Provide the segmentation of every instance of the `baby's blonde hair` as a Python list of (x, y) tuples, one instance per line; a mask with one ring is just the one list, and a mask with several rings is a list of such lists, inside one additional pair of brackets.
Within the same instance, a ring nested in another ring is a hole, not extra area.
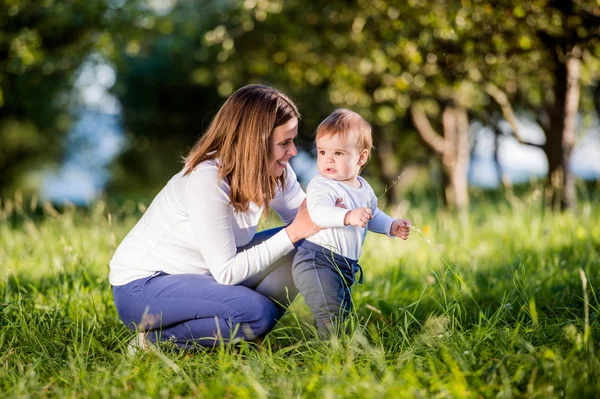
[(370, 155), (372, 147), (372, 130), (369, 123), (357, 113), (347, 109), (339, 108), (334, 111), (319, 124), (316, 133), (316, 140), (322, 137), (340, 135), (345, 138), (350, 133), (354, 132), (357, 136), (357, 149), (360, 151), (367, 149)]

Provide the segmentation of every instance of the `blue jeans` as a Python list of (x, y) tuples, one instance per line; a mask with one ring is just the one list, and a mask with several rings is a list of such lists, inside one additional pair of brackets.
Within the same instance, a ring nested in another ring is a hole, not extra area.
[(357, 261), (335, 253), (328, 249), (308, 241), (304, 241), (300, 245), (293, 260), (292, 273), (295, 285), (303, 296), (306, 303), (312, 311), (319, 334), (322, 338), (326, 338), (331, 332), (336, 332), (352, 310), (351, 286), (356, 282), (356, 273), (360, 270), (360, 279), (357, 283), (362, 283), (362, 270)]
[[(221, 339), (226, 343), (232, 339), (237, 338), (249, 340), (266, 335), (273, 327), (297, 294), (291, 274), (291, 266), (295, 250), (277, 261), (266, 270), (235, 286), (218, 284), (212, 276), (195, 274), (169, 274), (159, 271), (149, 277), (136, 280), (125, 285), (112, 287), (116, 309), (122, 321), (132, 330), (152, 332), (147, 336), (151, 341), (170, 340), (176, 343), (179, 347), (188, 348), (194, 345), (211, 346), (217, 345)], [(282, 227), (256, 233), (253, 240), (239, 251), (258, 244), (278, 232)]]

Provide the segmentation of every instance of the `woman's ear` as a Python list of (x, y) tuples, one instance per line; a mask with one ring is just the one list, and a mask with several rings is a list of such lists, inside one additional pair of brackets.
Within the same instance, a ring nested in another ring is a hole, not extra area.
[(360, 153), (358, 163), (359, 166), (364, 166), (366, 163), (368, 159), (369, 154), (369, 150), (365, 149), (364, 149), (360, 151)]

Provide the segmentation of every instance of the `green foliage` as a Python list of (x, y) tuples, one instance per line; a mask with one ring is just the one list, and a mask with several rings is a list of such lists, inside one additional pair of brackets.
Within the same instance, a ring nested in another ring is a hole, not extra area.
[[(447, 122), (442, 130), (442, 113), (451, 105), (468, 110), (471, 117), (495, 127), (502, 115), (508, 120), (507, 109), (513, 107), (535, 112), (542, 119), (550, 119), (553, 130), (544, 126), (549, 141), (561, 143), (562, 130), (556, 127), (569, 117), (555, 112), (565, 100), (566, 84), (560, 72), (571, 52), (583, 51), (587, 67), (583, 84), (589, 86), (592, 78), (600, 34), (600, 9), (590, 1), (573, 3), (550, 0), (533, 1), (526, 4), (509, 0), (500, 2), (474, 1), (334, 1), (324, 5), (302, 0), (285, 1), (273, 0), (261, 2), (244, 2), (242, 7), (232, 8), (231, 13), (237, 18), (255, 21), (251, 29), (243, 30), (224, 24), (218, 26), (206, 36), (209, 45), (228, 49), (228, 56), (219, 61), (238, 72), (218, 77), (222, 87), (233, 88), (253, 77), (260, 79), (276, 79), (289, 86), (292, 94), (296, 88), (319, 87), (333, 107), (343, 106), (356, 110), (375, 125), (374, 146), (387, 149), (387, 153), (381, 155), (380, 165), (403, 163), (419, 157), (420, 153), (401, 151), (414, 128), (404, 121), (412, 105), (421, 104), (433, 119), (433, 130), (421, 123), (416, 128), (427, 143), (444, 158), (444, 171), (463, 175), (466, 171), (457, 172), (459, 160), (449, 161), (452, 143), (434, 146), (432, 138), (437, 138), (438, 144), (444, 135), (451, 136)], [(378, 169), (380, 181), (389, 186), (399, 171), (382, 165)], [(509, 96), (499, 107), (497, 96), (490, 93), (489, 84), (494, 84), (502, 95), (507, 92)], [(569, 150), (559, 147), (546, 149), (547, 155)], [(588, 99), (582, 104), (591, 105), (589, 87), (583, 86)], [(468, 153), (463, 140), (457, 153)], [(318, 106), (330, 107), (323, 98)], [(448, 176), (448, 182), (460, 179)]]
[(107, 30), (111, 23), (117, 26), (119, 21), (127, 15), (126, 6), (120, 7), (112, 0), (95, 1), (73, 0), (58, 1), (48, 0), (7, 0), (0, 3), (0, 192), (14, 189), (17, 185), (31, 189), (36, 188), (36, 182), (25, 183), (21, 180), (42, 166), (59, 160), (63, 149), (63, 138), (71, 122), (70, 107), (76, 103), (71, 91), (78, 69), (92, 51), (104, 52), (110, 40)]
[[(102, 201), (87, 210), (67, 206), (59, 212), (47, 204), (27, 203), (20, 198), (3, 200), (0, 210), (0, 261), (4, 272), (0, 279), (0, 389), (8, 396), (213, 397), (497, 397), (596, 397), (599, 391), (600, 363), (598, 356), (598, 296), (600, 238), (598, 192), (581, 188), (584, 199), (577, 211), (569, 215), (544, 214), (540, 203), (541, 189), (534, 187), (519, 198), (491, 193), (473, 192), (473, 207), (464, 221), (438, 209), (428, 196), (415, 197), (402, 213), (417, 226), (407, 242), (369, 234), (361, 262), (366, 275), (364, 285), (357, 286), (353, 295), (358, 310), (349, 334), (333, 341), (317, 341), (308, 310), (299, 297), (287, 315), (260, 346), (246, 343), (193, 353), (173, 353), (166, 346), (133, 356), (125, 354), (126, 344), (133, 336), (117, 318), (108, 281), (108, 262), (121, 238), (128, 232), (145, 208), (130, 201), (109, 209)], [(587, 284), (583, 285), (580, 270), (584, 272)]]
[(0, 4), (0, 113), (0, 192), (16, 185), (35, 187), (36, 181), (21, 178), (45, 162), (60, 159), (64, 135), (72, 121), (68, 109), (77, 101), (71, 89), (78, 69), (91, 53), (96, 59), (113, 64), (118, 74), (113, 92), (122, 103), (128, 147), (113, 166), (112, 190), (143, 195), (148, 191), (154, 192), (181, 167), (181, 157), (205, 129), (224, 99), (238, 87), (257, 81), (279, 87), (296, 100), (303, 115), (300, 144), (310, 149), (316, 124), (336, 107), (347, 107), (357, 111), (375, 125), (375, 146), (388, 151), (367, 172), (389, 186), (400, 170), (386, 170), (385, 166), (427, 161), (431, 154), (420, 145), (407, 112), (415, 102), (423, 103), (438, 132), (441, 112), (447, 102), (457, 102), (469, 109), (471, 116), (497, 121), (501, 113), (484, 88), (489, 81), (507, 93), (514, 107), (530, 112), (540, 110), (555, 101), (556, 68), (575, 44), (583, 46), (582, 109), (591, 110), (594, 100), (590, 89), (598, 79), (600, 10), (594, 0), (563, 2), (558, 0), (514, 1), (463, 1), (335, 0), (324, 3), (300, 0), (173, 1), (169, 10), (158, 13), (149, 3), (139, 0), (116, 1), (50, 0), (7, 0)]
[(205, 129), (224, 100), (222, 89), (215, 83), (215, 76), (221, 76), (227, 73), (227, 68), (219, 66), (217, 59), (222, 57), (220, 51), (203, 46), (205, 33), (227, 20), (225, 12), (232, 5), (219, 1), (179, 2), (167, 15), (157, 15), (148, 11), (137, 16), (128, 37), (123, 38), (122, 46), (116, 49), (113, 59), (119, 75), (113, 91), (123, 106), (123, 115), (129, 146), (115, 161), (110, 190), (132, 194), (138, 192), (157, 191), (152, 183), (161, 185), (182, 167), (182, 158)]

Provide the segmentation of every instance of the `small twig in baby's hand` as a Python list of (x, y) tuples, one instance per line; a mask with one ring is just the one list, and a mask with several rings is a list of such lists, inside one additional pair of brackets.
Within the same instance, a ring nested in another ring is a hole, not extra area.
[(404, 171), (401, 175), (400, 174), (388, 188), (387, 185), (384, 191), (378, 198), (379, 199), (384, 195), (393, 187), (397, 184), (397, 183), (402, 177), (405, 173)]

